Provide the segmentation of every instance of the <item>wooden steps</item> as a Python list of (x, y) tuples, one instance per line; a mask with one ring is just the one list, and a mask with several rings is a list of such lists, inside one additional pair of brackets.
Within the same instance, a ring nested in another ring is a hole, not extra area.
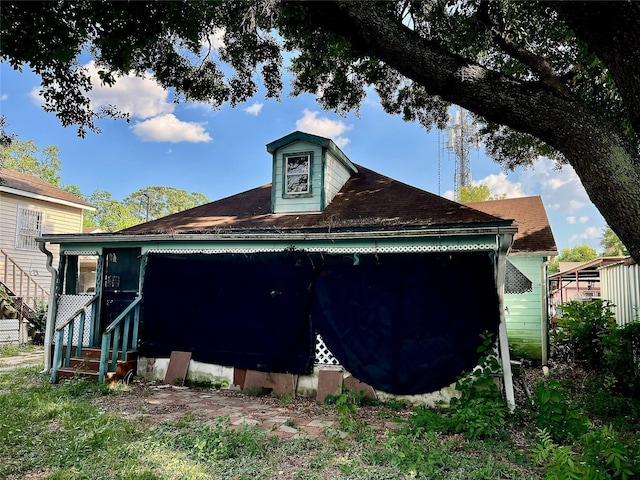
[[(80, 356), (76, 356), (76, 347), (72, 346), (71, 355), (68, 367), (62, 367), (58, 369), (57, 376), (57, 381), (68, 378), (86, 378), (97, 381), (99, 376), (101, 348), (82, 347)], [(126, 360), (117, 360), (116, 372), (107, 372), (106, 377), (106, 381), (113, 382), (130, 376), (129, 372), (135, 373), (137, 366), (137, 351), (128, 351), (126, 354)], [(63, 347), (62, 357), (64, 360), (66, 353), (66, 346)], [(109, 359), (110, 364), (113, 352), (110, 352)], [(116, 353), (120, 359), (120, 352), (116, 352)]]

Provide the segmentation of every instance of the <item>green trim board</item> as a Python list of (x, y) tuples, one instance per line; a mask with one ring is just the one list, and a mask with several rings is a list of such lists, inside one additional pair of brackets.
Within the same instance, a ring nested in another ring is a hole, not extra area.
[(317, 145), (325, 149), (327, 149), (334, 155), (354, 173), (357, 173), (358, 169), (339, 148), (332, 140), (322, 137), (298, 131), (296, 131), (266, 145), (268, 153), (273, 153), (277, 150), (294, 142), (301, 141)]
[(101, 245), (93, 244), (83, 245), (81, 250), (76, 243), (61, 243), (61, 252), (71, 252), (89, 249), (101, 255), (104, 246), (111, 248), (139, 246), (142, 250), (142, 254), (161, 251), (172, 252), (214, 253), (233, 252), (241, 253), (295, 250), (305, 250), (317, 252), (330, 251), (350, 253), (360, 251), (374, 252), (395, 251), (465, 251), (496, 250), (500, 242), (498, 237), (502, 234), (490, 234), (444, 237), (440, 235), (409, 236), (390, 238), (367, 238), (364, 233), (361, 238), (341, 239), (337, 237), (322, 239), (290, 239), (234, 240), (225, 239), (215, 240), (192, 240), (168, 239), (164, 241), (154, 241), (148, 238), (141, 238), (137, 241), (118, 241), (114, 237)]
[(320, 175), (322, 180), (322, 184), (320, 186), (320, 207), (323, 212), (327, 205), (326, 200), (326, 170), (327, 154), (326, 149), (323, 148), (321, 151), (320, 164)]

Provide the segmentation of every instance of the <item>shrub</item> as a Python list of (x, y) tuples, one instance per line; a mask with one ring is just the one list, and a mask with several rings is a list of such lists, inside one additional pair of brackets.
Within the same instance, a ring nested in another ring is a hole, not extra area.
[(551, 434), (545, 429), (539, 430), (537, 434), (537, 442), (532, 452), (534, 463), (544, 467), (545, 471), (544, 480), (568, 479), (572, 480), (591, 479), (596, 480), (603, 479), (620, 479), (625, 480), (637, 477), (640, 473), (640, 460), (637, 449), (630, 448), (619, 441), (611, 427), (601, 427), (590, 431), (580, 439), (582, 446), (581, 451), (575, 451), (570, 445), (558, 446), (553, 443)]
[(554, 442), (564, 442), (570, 439), (575, 439), (579, 437), (587, 431), (587, 421), (583, 419), (578, 410), (569, 400), (569, 396), (567, 392), (556, 379), (544, 379), (536, 388), (534, 401), (538, 411), (536, 423), (538, 428), (546, 430)]
[(602, 338), (603, 358), (604, 367), (608, 373), (614, 376), (616, 381), (614, 388), (624, 394), (629, 394), (637, 398), (640, 398), (640, 321), (636, 321), (620, 327), (612, 329)]
[(31, 338), (34, 345), (44, 345), (44, 336), (46, 328), (48, 306), (45, 301), (39, 301), (36, 306), (35, 311), (35, 316), (29, 320), (28, 334)]
[(507, 437), (505, 426), (508, 414), (508, 407), (501, 395), (496, 376), (502, 370), (494, 349), (494, 336), (487, 333), (481, 335), (482, 343), (478, 348), (478, 352), (481, 355), (476, 368), (469, 374), (458, 380), (455, 388), (462, 393), (459, 399), (454, 398), (451, 402), (451, 412), (448, 417), (451, 431), (463, 432), (468, 439), (489, 439), (502, 440)]
[(584, 407), (589, 414), (595, 416), (601, 421), (605, 423), (610, 424), (619, 432), (637, 432), (637, 425), (640, 424), (640, 402), (628, 396), (623, 396), (612, 391), (610, 376), (599, 375), (585, 382), (584, 395)]
[(612, 305), (609, 301), (595, 300), (591, 302), (581, 302), (573, 301), (563, 304), (561, 308), (562, 314), (556, 326), (551, 333), (552, 342), (556, 351), (570, 349), (574, 360), (586, 362), (593, 368), (600, 369), (604, 366), (604, 357), (603, 338), (616, 328), (615, 320), (611, 309)]

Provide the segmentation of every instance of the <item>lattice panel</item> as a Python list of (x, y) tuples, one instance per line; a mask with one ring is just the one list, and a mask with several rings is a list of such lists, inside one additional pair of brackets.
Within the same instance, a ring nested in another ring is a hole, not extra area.
[[(314, 253), (345, 254), (362, 253), (360, 254), (405, 253), (434, 252), (486, 251), (491, 251), (497, 249), (495, 244), (484, 243), (482, 244), (422, 245), (390, 246), (345, 247), (307, 246), (302, 247), (304, 251)], [(266, 247), (233, 247), (214, 249), (191, 249), (153, 248), (148, 250), (148, 253), (183, 254), (213, 254), (236, 253), (259, 253), (282, 252), (285, 250), (281, 247)]]
[[(56, 328), (64, 323), (81, 307), (93, 296), (91, 295), (60, 295), (58, 302), (58, 308), (56, 314)], [(85, 324), (82, 345), (89, 346), (90, 336), (90, 324), (92, 312), (92, 305), (86, 308)], [(74, 322), (73, 342), (74, 346), (78, 344), (79, 328), (79, 321), (80, 317), (78, 315), (78, 319)], [(63, 344), (67, 345), (68, 326), (65, 330), (63, 338)], [(56, 336), (54, 333), (54, 344), (56, 341)]]
[(505, 294), (520, 294), (532, 292), (532, 282), (520, 270), (507, 260), (506, 264), (505, 285)]
[(321, 336), (318, 333), (316, 336), (316, 346), (315, 363), (325, 365), (339, 365), (339, 361), (335, 358), (324, 342)]

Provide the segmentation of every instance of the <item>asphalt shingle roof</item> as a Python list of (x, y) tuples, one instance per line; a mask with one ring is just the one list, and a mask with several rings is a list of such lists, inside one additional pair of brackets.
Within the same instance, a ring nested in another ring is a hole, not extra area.
[(2, 168), (0, 171), (0, 187), (5, 187), (42, 196), (73, 203), (87, 207), (93, 207), (90, 203), (73, 195), (66, 191), (56, 187), (37, 177), (10, 169)]
[(129, 234), (162, 233), (215, 233), (239, 231), (317, 231), (406, 229), (417, 228), (449, 228), (457, 226), (511, 225), (511, 221), (506, 221), (495, 216), (449, 200), (390, 178), (358, 165), (358, 172), (352, 176), (322, 213), (278, 214), (271, 213), (271, 184), (266, 185), (216, 201), (120, 231)]
[(511, 251), (512, 253), (557, 252), (557, 247), (542, 200), (540, 196), (530, 196), (517, 198), (485, 201), (481, 202), (470, 202), (465, 205), (498, 217), (515, 219), (515, 224), (518, 228)]

